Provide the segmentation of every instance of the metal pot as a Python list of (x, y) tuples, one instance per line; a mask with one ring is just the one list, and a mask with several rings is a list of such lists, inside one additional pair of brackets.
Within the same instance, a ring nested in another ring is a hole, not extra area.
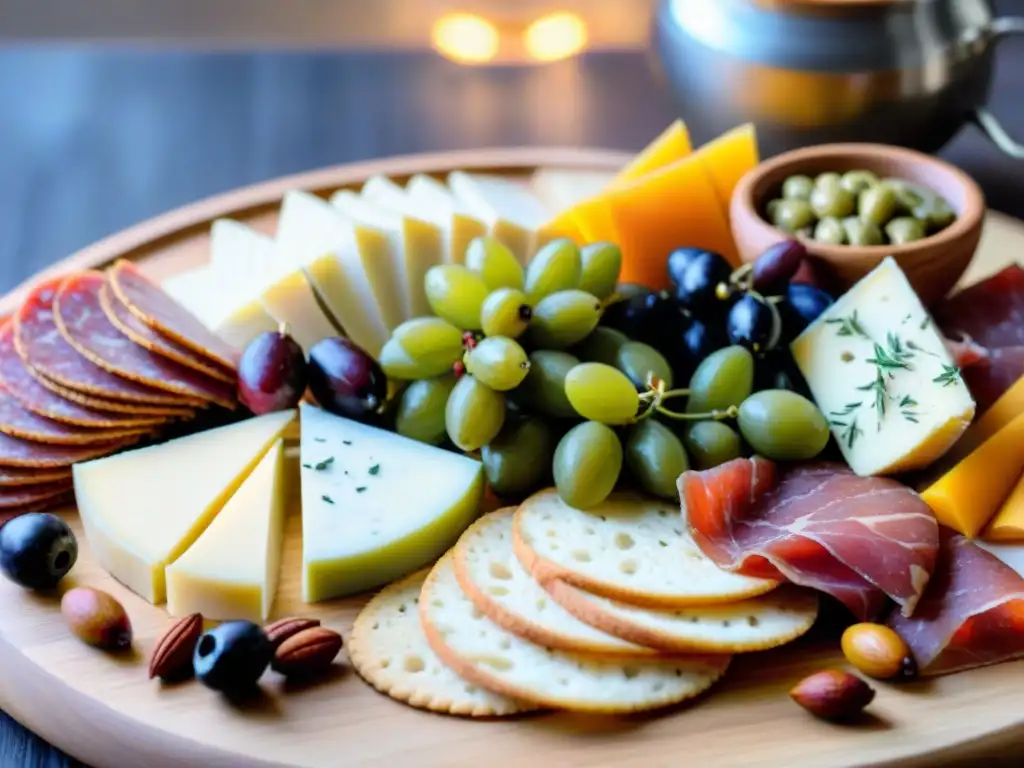
[(769, 155), (800, 146), (839, 141), (882, 142), (933, 152), (945, 145), (967, 121), (974, 120), (1005, 153), (1024, 159), (1024, 146), (1012, 140), (985, 106), (992, 74), (994, 46), (1004, 36), (1024, 33), (1024, 18), (997, 18), (988, 0), (847, 0), (842, 3), (825, 3), (820, 0), (661, 0), (654, 22), (654, 47), (684, 119), (697, 139), (704, 140), (740, 123), (755, 121), (763, 154)]

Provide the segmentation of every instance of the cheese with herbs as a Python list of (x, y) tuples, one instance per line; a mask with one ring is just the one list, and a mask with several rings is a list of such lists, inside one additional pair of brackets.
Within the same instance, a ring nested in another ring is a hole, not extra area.
[(791, 351), (833, 433), (849, 466), (859, 475), (882, 475), (924, 467), (943, 455), (961, 436), (974, 417), (975, 403), (923, 305), (891, 256), (855, 285), (810, 326), (791, 344)]
[(436, 560), (451, 545), (479, 513), (484, 486), (482, 465), (477, 460), (330, 414), (312, 405), (301, 405), (301, 478), (303, 545), (303, 600), (316, 602), (377, 588)]

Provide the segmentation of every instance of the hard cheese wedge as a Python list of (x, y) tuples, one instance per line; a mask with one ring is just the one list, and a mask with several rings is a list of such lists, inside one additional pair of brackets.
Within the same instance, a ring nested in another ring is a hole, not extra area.
[(1020, 479), (1006, 500), (981, 535), (985, 540), (997, 541), (1024, 540), (1024, 474)]
[(700, 148), (697, 155), (705, 166), (711, 178), (727, 218), (731, 199), (735, 188), (741, 178), (759, 163), (759, 154), (754, 124), (746, 124), (731, 130)]
[(483, 492), (483, 471), (479, 461), (326, 413), (306, 404), (301, 406), (301, 474), (303, 517), (303, 595), (306, 602), (316, 602), (375, 588), (432, 562), (445, 551), (478, 514)]
[[(464, 263), (466, 251), (470, 242), (475, 238), (487, 234), (488, 226), (454, 195), (444, 184), (429, 176), (419, 174), (412, 177), (407, 184), (406, 193), (421, 215), (428, 220), (443, 228), (447, 253), (447, 262), (460, 264)], [(364, 194), (369, 194), (365, 187)]]
[(1008, 424), (920, 494), (931, 508), (939, 522), (973, 538), (986, 526), (1002, 505), (1019, 479), (1024, 468), (1024, 415), (1020, 415)]
[(692, 151), (692, 145), (687, 126), (680, 120), (676, 120), (645, 148), (639, 152), (627, 166), (620, 171), (616, 178), (617, 185), (637, 179), (670, 164), (689, 156)]
[[(305, 192), (291, 191), (284, 197), (278, 228), (278, 246), (297, 264), (301, 264), (320, 300), (352, 341), (375, 357), (389, 336), (366, 265), (377, 262), (383, 269), (390, 266), (383, 234), (375, 237), (365, 232), (356, 233), (351, 224), (326, 202)], [(320, 309), (314, 300), (313, 309)]]
[(607, 188), (616, 178), (615, 173), (574, 169), (543, 168), (536, 171), (531, 178), (530, 186), (535, 195), (551, 210), (559, 211), (567, 209), (587, 199), (597, 196)]
[(393, 261), (395, 273), (398, 278), (396, 285), (401, 289), (404, 318), (420, 317), (432, 314), (425, 292), (425, 275), (429, 268), (444, 262), (444, 246), (440, 228), (420, 218), (402, 214), (358, 195), (348, 190), (341, 190), (332, 197), (331, 204), (359, 225), (371, 227), (384, 233), (387, 238)]
[(527, 264), (536, 251), (537, 233), (551, 217), (551, 211), (523, 184), (502, 177), (453, 171), (448, 177), (448, 185), (457, 199), (488, 226), (490, 234), (510, 248), (521, 264)]
[(213, 298), (216, 294), (213, 288), (215, 277), (210, 265), (205, 265), (166, 278), (161, 284), (161, 288), (170, 296), (201, 320), (206, 323), (205, 317), (215, 303)]
[(976, 405), (927, 313), (895, 261), (890, 256), (832, 305), (791, 344), (791, 351), (833, 433), (849, 466), (863, 476), (889, 474), (924, 467), (939, 458), (958, 440), (972, 420)]
[(292, 410), (262, 416), (164, 443), (75, 465), (72, 472), (79, 512), (91, 550), (100, 565), (119, 581), (153, 604), (163, 603), (166, 598), (165, 568), (179, 558), (197, 539), (296, 415)]
[(1024, 376), (1018, 380), (1005, 392), (972, 424), (956, 447), (958, 452), (962, 451), (964, 455), (975, 448), (996, 433), (1015, 418), (1024, 412)]
[(279, 438), (198, 539), (166, 571), (168, 612), (175, 617), (200, 612), (206, 619), (219, 620), (243, 619), (259, 623), (268, 619), (278, 583), (285, 517), (284, 442)]

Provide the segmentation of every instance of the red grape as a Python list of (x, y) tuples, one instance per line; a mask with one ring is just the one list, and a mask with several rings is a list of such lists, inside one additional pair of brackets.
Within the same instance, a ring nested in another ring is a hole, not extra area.
[(771, 246), (760, 255), (754, 263), (752, 275), (754, 289), (765, 295), (779, 295), (785, 292), (787, 286), (803, 263), (807, 253), (805, 246), (799, 240), (785, 240)]
[(238, 368), (238, 391), (240, 401), (256, 415), (295, 407), (305, 391), (307, 383), (307, 366), (303, 351), (297, 342), (284, 332), (264, 332), (252, 340), (243, 351)]
[(321, 340), (310, 349), (309, 382), (310, 389), (318, 404), (329, 412), (362, 422), (373, 422), (380, 416), (386, 404), (387, 390), (387, 379), (379, 365), (370, 355), (346, 338), (333, 337)]

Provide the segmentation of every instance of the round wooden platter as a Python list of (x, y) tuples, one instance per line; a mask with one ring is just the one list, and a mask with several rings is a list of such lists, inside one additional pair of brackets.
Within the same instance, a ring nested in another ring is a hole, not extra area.
[[(200, 766), (234, 768), (281, 766), (501, 764), (610, 765), (694, 764), (720, 766), (914, 764), (977, 756), (1024, 742), (1024, 717), (1018, 703), (1024, 680), (1022, 661), (898, 687), (881, 684), (869, 718), (855, 725), (839, 726), (814, 720), (789, 700), (787, 690), (804, 675), (826, 666), (843, 665), (836, 636), (814, 635), (776, 651), (737, 657), (723, 682), (692, 704), (656, 714), (616, 718), (551, 713), (507, 720), (475, 721), (419, 712), (378, 694), (350, 670), (343, 653), (330, 676), (312, 685), (291, 686), (271, 671), (264, 677), (261, 697), (240, 705), (230, 703), (195, 682), (168, 686), (146, 679), (147, 660), (154, 643), (170, 621), (163, 607), (153, 607), (121, 586), (94, 562), (73, 509), (62, 513), (80, 536), (83, 552), (62, 590), (79, 583), (107, 590), (122, 600), (134, 624), (136, 640), (132, 654), (115, 657), (86, 647), (69, 635), (59, 611), (59, 596), (29, 593), (0, 578), (0, 706), (31, 730), (96, 768)], [(403, 158), (318, 171), (244, 189), (195, 204), (109, 238), (56, 265), (51, 272), (102, 266), (122, 257), (138, 260), (152, 275), (163, 278), (206, 260), (210, 221), (227, 215), (272, 234), (277, 206), (284, 192), (297, 187), (326, 194), (380, 172), (399, 178), (416, 173), (471, 168), (525, 177), (539, 166), (613, 171), (626, 160), (619, 153), (554, 149), (483, 151)], [(274, 616), (311, 615), (346, 634), (365, 597), (306, 606), (300, 596), (301, 534), (297, 488), (292, 488), (293, 502)], [(978, 257), (965, 280), (973, 281), (998, 269), (1024, 249), (1024, 224), (992, 213)], [(24, 285), (0, 300), (0, 311), (10, 311), (24, 291)]]

